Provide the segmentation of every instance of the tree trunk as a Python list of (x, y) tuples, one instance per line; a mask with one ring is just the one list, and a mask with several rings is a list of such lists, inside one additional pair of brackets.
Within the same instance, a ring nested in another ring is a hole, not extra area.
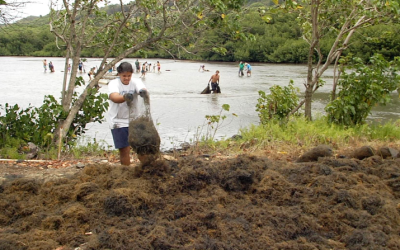
[(305, 116), (308, 120), (312, 120), (311, 106), (312, 100), (313, 91), (311, 86), (307, 85), (305, 93)]
[[(315, 49), (317, 48), (319, 43), (318, 20), (318, 9), (319, 5), (317, 0), (311, 0), (311, 7), (312, 29), (312, 36), (309, 50), (307, 66), (307, 82), (305, 86), (306, 87), (305, 94), (305, 116), (307, 120), (312, 120), (311, 109), (311, 105), (313, 90), (314, 85), (317, 83), (312, 80), (314, 79), (313, 74), (314, 69), (313, 68), (313, 57)], [(320, 57), (319, 63), (321, 61)]]
[(61, 103), (63, 106), (64, 108), (65, 104), (65, 98), (66, 90), (68, 75), (68, 68), (70, 52), (69, 48), (67, 48), (65, 62), (64, 72), (63, 85), (61, 95)]
[(305, 93), (305, 115), (306, 119), (311, 120), (312, 120), (311, 109), (311, 104), (313, 92), (313, 88), (315, 83), (313, 81), (313, 52), (315, 47), (316, 41), (312, 44), (311, 44), (308, 58), (307, 73), (307, 82), (305, 85), (306, 88)]

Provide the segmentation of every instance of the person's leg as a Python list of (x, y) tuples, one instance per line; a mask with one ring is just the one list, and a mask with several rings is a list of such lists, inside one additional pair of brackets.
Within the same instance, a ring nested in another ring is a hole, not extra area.
[(120, 161), (122, 165), (124, 165), (129, 166), (130, 164), (130, 146), (122, 148), (119, 149), (120, 157)]
[(216, 83), (211, 83), (212, 91), (214, 93), (216, 93), (216, 89), (217, 85)]
[(113, 129), (111, 130), (114, 142), (115, 148), (119, 149), (120, 157), (120, 161), (122, 165), (130, 165), (130, 146), (128, 140), (129, 132), (128, 127), (122, 127), (124, 128), (119, 128)]

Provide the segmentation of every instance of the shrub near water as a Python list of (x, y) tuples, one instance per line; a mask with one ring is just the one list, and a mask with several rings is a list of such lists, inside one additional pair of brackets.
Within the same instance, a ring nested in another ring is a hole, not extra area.
[[(63, 108), (52, 95), (44, 96), (43, 105), (39, 107), (28, 106), (30, 107), (23, 109), (16, 104), (12, 106), (7, 103), (4, 106), (0, 104), (0, 111), (2, 110), (0, 118), (0, 148), (14, 147), (18, 148), (26, 145), (29, 141), (43, 149), (50, 150), (53, 146), (54, 136), (60, 120), (66, 119), (67, 113), (63, 111)], [(104, 118), (104, 113), (108, 106), (108, 99), (107, 94), (102, 94), (95, 89), (92, 89), (82, 106), (81, 110), (75, 118), (65, 138), (64, 145), (72, 146), (79, 136), (84, 134), (86, 130), (86, 124), (93, 122), (102, 122)], [(19, 145), (13, 145), (7, 144), (11, 138), (19, 140)], [(78, 77), (76, 82), (77, 86), (83, 85), (84, 81), (82, 77)], [(77, 101), (77, 93), (73, 94), (73, 102)], [(11, 157), (5, 155), (2, 157)]]
[[(398, 73), (400, 70), (400, 57), (397, 57), (391, 62), (385, 60), (382, 55), (377, 54), (370, 59), (370, 64), (366, 64), (359, 58), (346, 58), (341, 60), (341, 63), (346, 65), (343, 70), (341, 78), (339, 82), (340, 91), (336, 99), (329, 103), (325, 109), (327, 113), (329, 121), (335, 123), (350, 126), (364, 123), (372, 108), (376, 105), (386, 105), (390, 100), (390, 93), (399, 88), (400, 80)], [(351, 72), (347, 74), (346, 70)]]
[(299, 91), (299, 89), (293, 86), (293, 81), (291, 80), (288, 86), (283, 86), (275, 85), (269, 89), (271, 93), (267, 95), (264, 91), (260, 90), (259, 95), (258, 103), (256, 105), (256, 111), (260, 113), (258, 115), (262, 124), (266, 124), (269, 120), (274, 119), (282, 120), (286, 118), (289, 114), (298, 104), (299, 99), (297, 95)]

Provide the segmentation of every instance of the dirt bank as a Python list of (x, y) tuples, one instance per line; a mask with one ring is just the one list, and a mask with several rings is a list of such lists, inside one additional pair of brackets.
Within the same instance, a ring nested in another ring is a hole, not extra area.
[[(300, 163), (286, 159), (271, 159), (261, 154), (257, 156), (247, 154), (231, 157), (184, 156), (167, 160), (163, 159), (144, 167), (124, 167), (115, 163), (90, 162), (78, 165), (71, 164), (69, 173), (52, 178), (43, 177), (43, 171), (52, 174), (53, 170), (39, 168), (31, 173), (42, 173), (43, 179), (22, 174), (13, 176), (3, 174), (3, 181), (0, 187), (0, 249), (109, 249), (400, 249), (400, 159), (384, 159), (376, 155), (362, 160), (336, 157), (321, 157), (316, 161)], [(1, 172), (11, 168), (2, 164)]]

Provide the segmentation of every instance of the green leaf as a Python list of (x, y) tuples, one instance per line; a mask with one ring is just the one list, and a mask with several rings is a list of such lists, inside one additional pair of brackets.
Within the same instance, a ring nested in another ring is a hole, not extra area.
[(223, 110), (228, 111), (229, 111), (230, 107), (231, 106), (227, 104), (223, 104), (222, 106)]

